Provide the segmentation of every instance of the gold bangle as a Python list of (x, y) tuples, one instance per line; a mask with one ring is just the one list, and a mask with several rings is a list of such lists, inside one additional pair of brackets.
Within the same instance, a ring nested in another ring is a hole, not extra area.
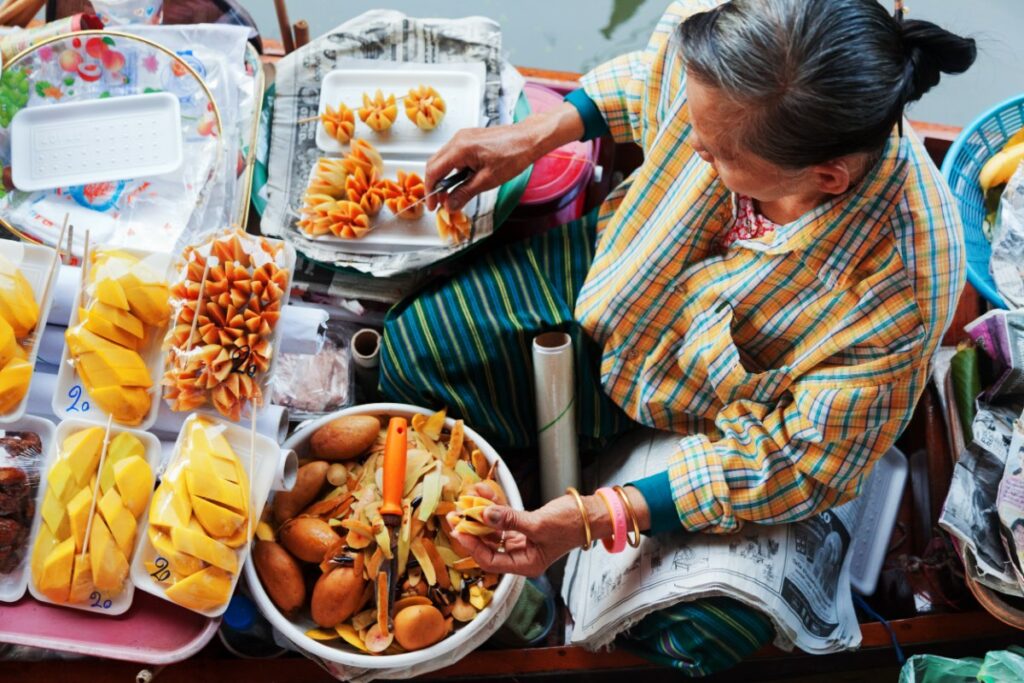
[(574, 497), (576, 505), (580, 513), (583, 520), (585, 535), (585, 545), (581, 547), (584, 551), (588, 551), (592, 547), (593, 541), (589, 521), (584, 503), (580, 494), (576, 488), (572, 487), (568, 487), (565, 492)]
[(633, 536), (631, 539), (627, 534), (627, 541), (630, 547), (636, 548), (640, 545), (641, 537), (638, 518), (632, 505), (622, 486), (617, 485), (612, 488), (619, 496), (623, 503), (631, 522), (633, 529)]

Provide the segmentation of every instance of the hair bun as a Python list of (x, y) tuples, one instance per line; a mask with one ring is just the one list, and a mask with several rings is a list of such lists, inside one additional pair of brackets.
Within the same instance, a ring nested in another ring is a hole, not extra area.
[(907, 61), (903, 92), (905, 102), (916, 101), (939, 82), (942, 73), (957, 74), (965, 72), (976, 59), (977, 51), (974, 39), (962, 37), (943, 29), (931, 22), (918, 20), (905, 20), (900, 24)]

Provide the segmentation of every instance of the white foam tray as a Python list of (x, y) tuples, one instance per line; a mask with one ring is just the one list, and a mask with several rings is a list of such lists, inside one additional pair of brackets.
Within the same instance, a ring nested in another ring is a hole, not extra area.
[[(38, 351), (54, 297), (54, 284), (50, 285), (50, 295), (44, 301), (43, 294), (47, 286), (47, 276), (55, 257), (55, 250), (51, 247), (9, 240), (0, 240), (0, 253), (17, 266), (32, 288), (39, 310), (39, 316), (30, 347), (26, 351), (28, 355), (28, 361), (34, 368)], [(21, 402), (6, 414), (0, 414), (0, 424), (20, 419), (25, 412), (29, 391)], [(55, 283), (60, 267), (59, 262), (54, 269), (51, 278)]]
[[(124, 613), (131, 607), (135, 589), (129, 573), (125, 580), (122, 590), (115, 596), (104, 595), (95, 590), (90, 599), (84, 603), (55, 603), (38, 590), (35, 584), (35, 577), (29, 582), (28, 589), (33, 598), (44, 603), (81, 610), (104, 616), (116, 616)], [(48, 474), (60, 455), (61, 445), (67, 437), (81, 430), (98, 426), (92, 422), (76, 419), (66, 419), (57, 426), (53, 445), (49, 450), (41, 475), (39, 487), (39, 504), (32, 529), (29, 552), (34, 548), (42, 521), (39, 509), (46, 493)], [(153, 435), (147, 432), (119, 427), (111, 425), (110, 440), (124, 432), (128, 432), (135, 436), (144, 446), (146, 460), (155, 474), (158, 470), (162, 453), (159, 440)], [(132, 554), (137, 556), (144, 533), (144, 522), (149, 509), (147, 500), (147, 510), (137, 522), (136, 536)], [(98, 506), (94, 514), (100, 514)], [(132, 558), (128, 558), (130, 566)]]
[(0, 432), (9, 431), (34, 432), (40, 436), (42, 450), (36, 462), (39, 469), (40, 483), (37, 487), (34, 503), (33, 523), (21, 563), (14, 571), (4, 575), (0, 574), (0, 602), (16, 602), (23, 596), (29, 582), (29, 568), (33, 537), (33, 530), (43, 500), (46, 463), (53, 460), (51, 452), (54, 448), (56, 428), (52, 422), (43, 418), (32, 416), (26, 416), (4, 425)]
[(861, 509), (854, 534), (848, 551), (851, 558), (850, 573), (850, 582), (853, 589), (863, 595), (872, 595), (875, 591), (878, 579), (887, 551), (908, 475), (908, 462), (903, 453), (895, 448), (891, 448), (877, 462), (861, 495)]
[[(362, 239), (343, 239), (330, 234), (312, 238), (299, 231), (303, 238), (311, 242), (333, 244), (347, 252), (360, 253), (390, 253), (395, 251), (445, 247), (449, 244), (440, 237), (437, 229), (435, 212), (427, 210), (424, 204), (424, 211), (421, 217), (415, 220), (398, 219), (385, 205), (376, 217), (371, 217), (372, 230)], [(426, 163), (421, 160), (384, 159), (383, 177), (396, 181), (398, 170), (415, 173), (424, 178)], [(464, 209), (468, 216), (474, 214), (477, 200), (475, 197)], [(316, 168), (315, 163), (311, 170), (308, 183), (312, 181)]]
[(25, 108), (16, 114), (11, 125), (11, 160), (13, 183), (20, 191), (31, 191), (160, 175), (178, 170), (183, 162), (180, 102), (170, 93), (145, 94)]
[[(58, 371), (56, 390), (52, 398), (52, 410), (59, 420), (74, 417), (105, 425), (109, 414), (93, 401), (73, 366), (68, 349), (65, 343)], [(164, 354), (161, 348), (167, 328), (166, 324), (157, 330), (147, 326), (149, 337), (147, 345), (141, 354), (154, 385), (149, 389), (151, 400), (149, 412), (139, 425), (123, 425), (132, 429), (147, 430), (155, 423), (161, 398), (161, 383), (164, 367)], [(117, 247), (117, 249), (137, 257), (144, 261), (149, 269), (158, 274), (165, 273), (170, 284), (169, 270), (172, 257), (168, 254), (158, 254), (141, 250)], [(76, 298), (69, 323), (69, 328), (79, 323), (79, 309)], [(80, 297), (80, 291), (76, 291), (76, 297)]]
[[(209, 421), (224, 428), (224, 435), (249, 477), (251, 489), (250, 506), (253, 533), (275, 479), (282, 456), (281, 448), (268, 437), (257, 433), (255, 437), (255, 452), (250, 459), (251, 431), (226, 420), (203, 416)], [(148, 536), (148, 510), (140, 522), (139, 533), (142, 540), (131, 566), (131, 579), (138, 588), (170, 602), (165, 593), (166, 587), (155, 579), (146, 568), (146, 563), (154, 561), (156, 552)], [(174, 449), (165, 468), (160, 474), (176, 466), (180, 458), (185, 436), (190, 426), (200, 416), (192, 415), (185, 422), (174, 445)], [(246, 543), (235, 550), (238, 561), (238, 572), (233, 576), (231, 590), (233, 594), (250, 551), (252, 543)], [(218, 617), (227, 609), (228, 600), (220, 608), (197, 612), (211, 618)], [(250, 466), (250, 460), (255, 465), (255, 475)]]
[[(352, 109), (356, 119), (355, 137), (368, 139), (383, 155), (428, 157), (438, 150), (460, 129), (478, 127), (480, 123), (483, 98), (483, 83), (472, 73), (440, 68), (415, 70), (397, 68), (393, 69), (350, 69), (330, 71), (322, 81), (318, 113), (323, 115), (328, 104), (335, 107), (342, 102)], [(446, 115), (438, 127), (431, 131), (420, 130), (405, 114), (403, 99), (398, 101), (398, 117), (390, 129), (382, 133), (375, 132), (359, 119), (357, 109), (362, 106), (362, 93), (373, 95), (379, 88), (385, 96), (393, 94), (398, 98), (419, 85), (433, 86), (446, 102)], [(312, 122), (317, 126), (316, 145), (327, 153), (342, 154), (348, 149), (330, 136), (319, 122)]]

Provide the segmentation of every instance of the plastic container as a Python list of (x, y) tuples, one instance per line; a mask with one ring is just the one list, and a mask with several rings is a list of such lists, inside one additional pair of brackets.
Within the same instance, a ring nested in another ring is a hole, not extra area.
[[(499, 628), (518, 598), (525, 580), (522, 576), (503, 575), (495, 589), (492, 601), (475, 619), (435, 645), (422, 650), (393, 655), (372, 655), (360, 653), (347, 644), (327, 645), (307, 637), (304, 632), (316, 626), (311, 620), (291, 621), (279, 612), (265, 591), (253, 565), (245, 566), (247, 582), (257, 605), (278, 632), (309, 656), (319, 659), (334, 676), (342, 677), (355, 671), (376, 670), (384, 677), (391, 677), (384, 670), (404, 672), (400, 677), (422, 674), (448, 665), (480, 645)], [(285, 448), (293, 449), (302, 457), (307, 451), (309, 439), (317, 429), (340, 416), (361, 414), (411, 417), (415, 414), (431, 415), (433, 411), (405, 404), (378, 403), (348, 408), (312, 421), (296, 432), (285, 443)], [(523, 505), (518, 488), (509, 468), (502, 463), (499, 455), (480, 435), (467, 426), (464, 437), (477, 445), (489, 462), (498, 461), (497, 475), (512, 508), (522, 509)], [(444, 425), (448, 430), (454, 426), (454, 420), (449, 417)]]
[(99, 619), (85, 612), (63, 609), (26, 598), (14, 604), (0, 604), (0, 642), (86, 655), (156, 665), (164, 665), (182, 661), (198, 653), (215, 635), (220, 620), (211, 620), (141, 592), (136, 596), (131, 608), (117, 619)]
[[(55, 603), (36, 588), (36, 576), (29, 583), (29, 593), (38, 601), (58, 606), (86, 611), (96, 615), (113, 616), (124, 614), (130, 608), (134, 596), (135, 588), (130, 576), (126, 577), (122, 590), (115, 596), (104, 595), (95, 590), (87, 603)], [(53, 445), (48, 454), (40, 481), (38, 499), (41, 505), (47, 489), (47, 477), (60, 453), (61, 445), (67, 437), (83, 429), (96, 428), (97, 424), (77, 419), (66, 419), (57, 426)], [(145, 447), (145, 458), (154, 473), (159, 469), (161, 458), (161, 447), (157, 438), (146, 432), (115, 426), (111, 426), (110, 440), (124, 432), (132, 433)], [(42, 515), (37, 513), (33, 526), (29, 549), (34, 548), (42, 521)], [(137, 523), (136, 535), (132, 555), (137, 555), (142, 538), (143, 520), (139, 519)], [(94, 514), (99, 514), (98, 507)]]
[(856, 531), (850, 545), (850, 582), (853, 589), (863, 595), (872, 595), (875, 591), (880, 572), (886, 556), (908, 475), (909, 466), (905, 455), (896, 448), (891, 448), (876, 462), (862, 496), (861, 510), (856, 526)]
[[(335, 107), (342, 102), (352, 110), (356, 120), (355, 137), (368, 139), (383, 155), (428, 157), (436, 151), (460, 129), (479, 127), (481, 123), (481, 109), (483, 98), (483, 85), (476, 76), (465, 71), (448, 70), (440, 67), (412, 70), (407, 68), (385, 69), (349, 69), (332, 71), (323, 78), (317, 115), (323, 115), (328, 105)], [(392, 126), (384, 133), (377, 133), (360, 120), (357, 111), (362, 105), (363, 92), (373, 96), (378, 88), (386, 98), (390, 94), (400, 97), (421, 84), (431, 86), (440, 94), (446, 105), (446, 113), (440, 124), (431, 131), (420, 130), (406, 115), (403, 100), (397, 100), (398, 116)], [(348, 148), (329, 135), (323, 125), (316, 121), (316, 145), (325, 152), (341, 155)]]
[[(60, 419), (74, 417), (105, 425), (109, 415), (90, 396), (71, 361), (69, 350), (65, 344), (59, 367), (56, 391), (52, 398), (53, 413)], [(151, 428), (156, 419), (160, 401), (160, 382), (163, 376), (164, 356), (161, 347), (167, 326), (156, 329), (147, 326), (147, 346), (141, 353), (154, 386), (149, 389), (151, 401), (148, 413), (139, 425), (124, 425), (129, 428), (144, 431)], [(137, 249), (117, 248), (118, 250), (137, 257), (144, 262), (147, 268), (157, 274), (167, 273), (171, 260), (170, 254), (157, 254)], [(73, 327), (79, 323), (79, 306), (74, 305), (68, 327)], [(75, 296), (82, 296), (79, 291)]]
[(982, 229), (986, 213), (983, 196), (978, 180), (981, 168), (994, 154), (998, 153), (1013, 134), (1024, 126), (1024, 95), (1019, 95), (996, 105), (979, 116), (961, 132), (946, 155), (941, 169), (954, 195), (962, 218), (967, 252), (967, 279), (993, 305), (1006, 309), (1007, 305), (997, 291), (990, 272), (991, 246)]
[[(60, 266), (59, 260), (54, 267), (55, 249), (45, 246), (9, 240), (0, 240), (0, 253), (15, 265), (21, 272), (32, 288), (39, 310), (39, 315), (36, 327), (32, 334), (32, 343), (26, 351), (28, 361), (34, 368), (38, 352), (53, 299), (53, 285), (56, 281)], [(0, 414), (0, 424), (17, 420), (24, 414), (28, 397), (27, 391), (25, 396), (8, 414)], [(44, 298), (44, 290), (49, 290), (50, 294)]]
[(168, 92), (40, 106), (22, 109), (14, 116), (11, 127), (12, 180), (19, 190), (32, 191), (146, 177), (174, 172), (181, 167), (183, 160), (183, 143), (181, 134), (181, 112), (178, 98)]
[[(42, 503), (47, 462), (52, 460), (52, 453), (55, 444), (56, 428), (51, 421), (36, 416), (26, 416), (2, 426), (4, 431), (35, 432), (40, 438), (42, 449), (36, 462), (39, 472), (39, 481), (34, 498), (34, 509), (38, 511)], [(28, 585), (30, 577), (29, 565), (33, 538), (30, 530), (23, 557), (19, 567), (5, 575), (0, 573), (0, 603), (15, 602), (23, 596)], [(37, 513), (33, 519), (33, 527), (38, 519)]]
[[(289, 489), (294, 483), (294, 469), (289, 480), (278, 476), (284, 461), (295, 462), (294, 454), (282, 450), (275, 442), (260, 434), (254, 434), (255, 451), (250, 458), (252, 438), (251, 430), (222, 419), (203, 416), (205, 420), (224, 428), (224, 436), (241, 463), (250, 480), (251, 491), (250, 502), (253, 519), (252, 531), (255, 532), (255, 522), (267, 499), (271, 488), (277, 483), (282, 488)], [(130, 575), (136, 586), (142, 590), (169, 601), (165, 594), (166, 586), (152, 577), (146, 567), (146, 563), (155, 561), (156, 551), (148, 536), (148, 509), (144, 520), (140, 521), (139, 530), (141, 545), (134, 555)], [(167, 471), (176, 464), (181, 456), (186, 434), (193, 422), (199, 418), (194, 415), (186, 420), (178, 437), (170, 460), (163, 471)], [(235, 588), (250, 552), (251, 542), (235, 549), (239, 570), (232, 578), (231, 593)], [(218, 617), (224, 613), (228, 606), (228, 600), (221, 607), (199, 612), (207, 617)]]

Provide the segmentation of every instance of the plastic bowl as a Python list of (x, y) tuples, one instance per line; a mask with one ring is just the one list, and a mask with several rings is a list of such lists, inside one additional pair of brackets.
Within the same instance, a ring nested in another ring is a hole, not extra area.
[(1003, 102), (983, 113), (961, 132), (946, 155), (941, 170), (955, 197), (963, 223), (967, 255), (967, 279), (993, 305), (1006, 309), (1007, 305), (997, 291), (989, 269), (991, 246), (982, 229), (985, 216), (984, 196), (977, 181), (983, 164), (1001, 149), (1010, 137), (1024, 126), (1024, 94)]
[[(260, 610), (280, 633), (308, 656), (348, 668), (363, 670), (372, 669), (385, 676), (385, 670), (414, 670), (418, 674), (447, 666), (480, 645), (499, 628), (520, 595), (525, 579), (519, 576), (503, 575), (495, 589), (492, 602), (473, 620), (433, 646), (421, 650), (393, 655), (370, 655), (361, 653), (340, 641), (337, 647), (316, 641), (306, 636), (304, 632), (317, 626), (312, 620), (292, 621), (278, 611), (263, 588), (255, 570), (254, 563), (248, 562), (244, 569), (251, 592)], [(323, 425), (340, 416), (366, 414), (411, 417), (415, 414), (431, 415), (433, 411), (405, 404), (377, 403), (344, 409), (311, 422), (294, 433), (284, 444), (282, 448), (296, 450), (301, 460), (307, 452), (307, 444), (313, 433)], [(467, 426), (465, 430), (465, 437), (474, 443), (490, 462), (498, 461), (497, 476), (506, 493), (510, 506), (519, 510), (523, 507), (519, 491), (508, 467), (504, 466), (499, 455), (480, 435)], [(445, 428), (452, 429), (455, 420), (448, 418)]]

